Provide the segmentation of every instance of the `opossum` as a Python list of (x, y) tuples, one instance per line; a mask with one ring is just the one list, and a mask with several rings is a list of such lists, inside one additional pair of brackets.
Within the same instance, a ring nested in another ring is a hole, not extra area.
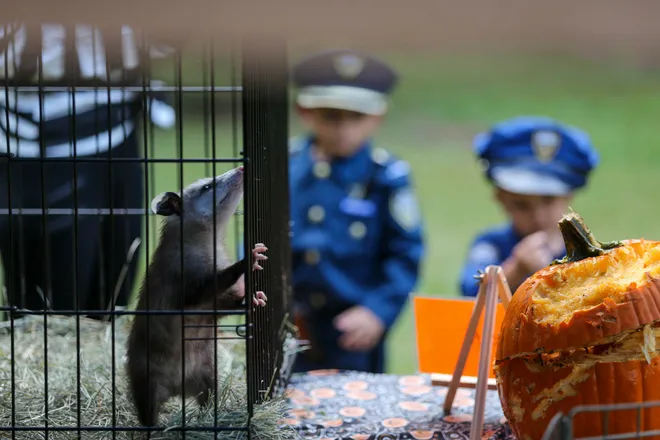
[[(149, 270), (140, 288), (137, 310), (214, 310), (214, 299), (217, 309), (235, 309), (241, 306), (245, 292), (238, 282), (244, 273), (245, 258), (230, 265), (224, 247), (225, 230), (230, 218), (234, 213), (243, 193), (243, 167), (238, 167), (218, 176), (197, 180), (183, 190), (182, 195), (167, 191), (155, 197), (150, 205), (156, 214), (166, 217), (163, 223), (159, 241), (149, 265)], [(171, 397), (196, 397), (198, 404), (205, 405), (211, 393), (216, 391), (214, 352), (214, 318), (213, 314), (187, 315), (183, 318), (185, 343), (182, 339), (182, 318), (180, 313), (153, 315), (135, 315), (127, 343), (127, 372), (130, 389), (140, 423), (144, 426), (156, 426), (162, 406)], [(253, 270), (262, 270), (259, 261), (268, 259), (263, 253), (268, 249), (259, 242), (252, 250)], [(253, 300), (254, 306), (265, 306), (267, 297), (263, 292), (257, 292)], [(185, 396), (182, 392), (184, 357), (185, 355)], [(215, 185), (215, 205), (212, 193)], [(214, 248), (217, 263), (214, 268)], [(215, 227), (216, 242), (212, 239)]]

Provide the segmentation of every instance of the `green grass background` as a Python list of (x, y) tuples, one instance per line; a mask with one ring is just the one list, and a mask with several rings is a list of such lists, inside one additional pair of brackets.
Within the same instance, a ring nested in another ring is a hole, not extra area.
[[(505, 53), (473, 54), (381, 53), (401, 74), (401, 83), (392, 98), (391, 110), (376, 139), (382, 146), (410, 162), (426, 226), (427, 252), (418, 292), (428, 295), (449, 297), (457, 295), (458, 275), (470, 241), (477, 231), (505, 218), (491, 198), (491, 190), (480, 174), (471, 151), (472, 136), (496, 121), (522, 114), (547, 115), (581, 127), (589, 132), (601, 154), (601, 164), (595, 172), (588, 188), (571, 205), (583, 215), (597, 236), (604, 240), (633, 237), (660, 238), (659, 209), (656, 194), (658, 186), (658, 114), (660, 91), (660, 74), (639, 71), (625, 65), (606, 61), (599, 62), (567, 56)], [(212, 155), (211, 126), (203, 118), (205, 103), (199, 95), (183, 97), (182, 138), (185, 158)], [(389, 340), (388, 371), (396, 373), (413, 373), (417, 368), (412, 309), (408, 307), (401, 316)], [(217, 99), (216, 150), (217, 157), (236, 157), (241, 148), (240, 125), (233, 137), (230, 94)], [(148, 190), (149, 199), (162, 190), (179, 190), (180, 165), (156, 164), (150, 167), (152, 185)], [(158, 157), (178, 157), (177, 132), (155, 130), (153, 148)], [(184, 60), (183, 83), (200, 84), (204, 65), (195, 56)], [(216, 84), (225, 85), (231, 82), (228, 56), (217, 60)], [(207, 165), (184, 165), (184, 184), (213, 171)], [(164, 62), (157, 71), (158, 77), (172, 81), (174, 68)], [(150, 224), (149, 252), (155, 247), (156, 218)], [(301, 127), (291, 115), (291, 135), (299, 133)], [(140, 248), (140, 268), (144, 269), (146, 239)], [(234, 164), (218, 164), (216, 172), (221, 173)], [(437, 335), (440, 339), (457, 335)], [(232, 230), (230, 244), (234, 244)]]

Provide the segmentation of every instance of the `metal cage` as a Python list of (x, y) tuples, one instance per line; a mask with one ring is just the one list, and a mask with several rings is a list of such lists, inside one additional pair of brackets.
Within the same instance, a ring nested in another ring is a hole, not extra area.
[[(219, 410), (225, 416), (232, 411), (218, 409), (218, 392), (211, 424), (187, 423), (194, 409), (175, 400), (181, 412), (167, 420), (170, 434), (180, 439), (198, 432), (240, 431), (249, 438), (256, 406), (284, 392), (293, 355), (287, 348), (294, 338), (290, 330), (288, 148), (288, 81), (285, 40), (273, 38), (228, 43), (215, 41), (195, 42), (152, 63), (145, 46), (152, 36), (134, 33), (140, 68), (123, 70), (121, 78), (103, 81), (83, 77), (83, 64), (76, 66), (76, 56), (65, 57), (64, 74), (59, 80), (48, 80), (42, 71), (40, 24), (28, 24), (20, 28), (5, 25), (0, 47), (4, 60), (0, 94), (0, 133), (5, 149), (0, 160), (0, 239), (3, 243), (4, 295), (0, 295), (0, 414), (0, 438), (60, 438), (66, 433), (77, 438), (118, 438), (147, 428), (123, 423), (118, 411), (126, 396), (119, 396), (123, 366), (118, 338), (126, 326), (119, 321), (139, 315), (130, 305), (123, 309), (113, 306), (124, 288), (133, 300), (142, 280), (149, 277), (148, 265), (159, 238), (160, 219), (152, 213), (151, 199), (162, 191), (179, 191), (198, 178), (215, 176), (238, 165), (244, 165), (243, 216), (237, 215), (228, 228), (226, 242), (230, 254), (251, 256), (252, 245), (261, 241), (269, 248), (263, 271), (253, 272), (248, 257), (245, 268), (245, 307), (234, 311), (215, 311), (226, 322), (217, 323), (216, 356), (226, 342), (233, 357), (244, 356), (245, 384), (235, 420), (219, 422)], [(137, 112), (134, 134), (140, 157), (119, 154), (109, 147), (105, 153), (77, 156), (75, 135), (91, 126), (128, 118), (124, 112)], [(44, 100), (55, 92), (68, 92), (70, 114), (88, 103), (90, 94), (99, 102), (95, 122), (81, 122), (69, 114), (67, 130), (44, 115)], [(34, 137), (39, 153), (29, 158), (25, 139), (18, 139), (18, 152), (12, 148), (16, 140), (9, 138), (21, 123), (20, 103), (36, 99)], [(44, 285), (28, 296), (30, 277), (49, 283), (70, 269), (75, 307), (56, 307), (58, 291)], [(94, 222), (114, 225), (129, 217), (142, 219), (142, 240), (130, 234), (113, 232), (95, 241), (94, 234), (102, 235), (101, 226), (94, 233), (82, 232), (82, 225)], [(69, 132), (74, 156), (48, 157), (48, 147), (43, 139), (59, 129)], [(122, 32), (111, 31), (115, 38), (105, 39), (105, 71), (110, 77), (112, 64), (122, 61)], [(177, 122), (169, 129), (154, 128), (155, 96), (175, 110)], [(70, 173), (59, 192), (69, 193), (69, 203), (59, 203), (47, 187), (50, 176), (66, 165)], [(81, 202), (87, 184), (103, 180), (110, 189), (108, 199)], [(139, 206), (118, 206), (111, 192), (123, 185), (128, 193), (143, 193)], [(94, 351), (107, 354), (103, 368), (92, 373), (108, 378), (99, 381), (97, 390), (89, 375)], [(20, 64), (11, 59), (12, 53), (8, 48), (18, 29), (26, 38)], [(73, 371), (74, 386), (66, 396), (58, 395), (60, 371)], [(253, 308), (248, 298), (260, 289), (269, 296), (266, 308)], [(85, 283), (93, 284), (98, 304), (82, 298)], [(126, 105), (111, 107), (107, 103), (133, 92), (137, 96)], [(56, 230), (72, 224), (69, 241), (53, 238)], [(143, 168), (139, 179), (128, 184), (127, 166)], [(99, 267), (93, 280), (82, 281), (85, 265)], [(111, 248), (123, 247), (124, 259), (110, 261)], [(64, 37), (68, 53), (76, 53), (75, 42)], [(60, 258), (56, 252), (63, 246), (71, 246)], [(64, 421), (55, 419), (65, 410), (70, 412)], [(18, 104), (19, 111), (11, 114), (6, 108)], [(35, 388), (36, 378), (44, 383), (43, 389)], [(76, 92), (88, 92), (85, 103)], [(76, 35), (72, 26), (63, 26), (71, 35)], [(54, 347), (65, 333), (68, 339)], [(107, 281), (113, 273), (117, 280)]]
[[(644, 428), (643, 420), (651, 417), (650, 410), (657, 407), (656, 414), (660, 413), (660, 401), (649, 401), (640, 403), (626, 403), (602, 405), (584, 405), (575, 407), (567, 414), (559, 413), (553, 418), (547, 428), (542, 440), (617, 440), (651, 438), (660, 438), (660, 429), (649, 430)], [(575, 419), (581, 415), (585, 417), (599, 417), (601, 428), (601, 433), (590, 437), (576, 436), (574, 432)], [(615, 434), (610, 431), (611, 422), (616, 420), (617, 414), (621, 415), (625, 410), (628, 419), (632, 412), (636, 418), (635, 427), (619, 428)]]

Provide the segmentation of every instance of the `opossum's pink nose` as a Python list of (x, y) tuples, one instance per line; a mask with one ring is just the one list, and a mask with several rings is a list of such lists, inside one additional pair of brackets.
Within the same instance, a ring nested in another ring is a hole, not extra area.
[(239, 166), (238, 169), (240, 171), (244, 171), (244, 167), (243, 166)]

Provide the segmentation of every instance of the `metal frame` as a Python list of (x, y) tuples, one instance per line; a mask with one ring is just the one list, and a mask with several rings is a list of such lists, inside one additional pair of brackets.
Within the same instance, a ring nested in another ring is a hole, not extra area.
[[(95, 90), (107, 93), (112, 89), (142, 92), (144, 105), (149, 94), (157, 92), (175, 92), (177, 111), (181, 114), (183, 95), (187, 93), (204, 94), (205, 126), (210, 112), (212, 157), (198, 158), (184, 158), (183, 119), (178, 117), (176, 132), (178, 158), (154, 158), (153, 130), (143, 127), (144, 158), (23, 158), (8, 154), (3, 159), (6, 164), (31, 162), (44, 163), (65, 162), (81, 163), (100, 162), (131, 162), (144, 164), (145, 209), (104, 208), (100, 209), (47, 209), (43, 198), (41, 209), (23, 209), (12, 204), (12, 181), (7, 177), (7, 194), (9, 209), (0, 209), (0, 216), (19, 217), (34, 215), (79, 216), (106, 214), (110, 216), (133, 215), (152, 216), (149, 205), (155, 180), (149, 171), (151, 164), (178, 164), (178, 178), (172, 189), (185, 186), (189, 181), (183, 177), (183, 163), (203, 163), (212, 166), (214, 176), (217, 163), (242, 162), (246, 171), (244, 197), (245, 213), (243, 220), (244, 255), (249, 256), (253, 243), (264, 242), (269, 247), (268, 262), (261, 273), (252, 273), (249, 260), (246, 269), (246, 299), (257, 290), (264, 290), (268, 296), (268, 308), (254, 311), (248, 300), (244, 311), (219, 311), (219, 315), (240, 315), (245, 317), (245, 325), (217, 325), (235, 330), (235, 338), (244, 339), (247, 347), (248, 426), (231, 428), (221, 427), (204, 428), (184, 426), (174, 431), (220, 431), (249, 431), (254, 406), (283, 391), (288, 379), (291, 361), (286, 349), (290, 337), (289, 314), (290, 310), (289, 257), (288, 130), (288, 86), (286, 42), (278, 38), (269, 38), (265, 52), (263, 42), (245, 41), (242, 46), (241, 86), (215, 86), (212, 47), (210, 64), (210, 85), (196, 86), (182, 86), (181, 57), (175, 63), (177, 85), (168, 87), (143, 85), (93, 86), (70, 84), (63, 86), (36, 86), (23, 84), (11, 79), (0, 82), (1, 92), (8, 96), (16, 90), (37, 92)], [(232, 93), (233, 151), (237, 152), (239, 102), (241, 103), (243, 145), (242, 158), (217, 158), (215, 152), (215, 93)], [(9, 304), (0, 304), (0, 312), (9, 315), (4, 329), (13, 334), (21, 324), (14, 316), (18, 314), (42, 318), (46, 327), (50, 315), (70, 315), (78, 318), (83, 315), (117, 316), (150, 313), (125, 310), (48, 310), (48, 300), (45, 310), (26, 310), (16, 306), (16, 291), (7, 293)], [(105, 432), (142, 431), (147, 428), (119, 426), (82, 426), (79, 416), (77, 426), (64, 427), (46, 426), (23, 427), (15, 426), (0, 426), (0, 434), (16, 436), (26, 431), (43, 431), (46, 435), (60, 431), (82, 432), (101, 431)], [(143, 234), (148, 256), (149, 252), (150, 223), (148, 219)], [(80, 397), (80, 356), (72, 355), (72, 362), (78, 363), (78, 397)], [(16, 391), (15, 372), (12, 366), (11, 379), (12, 396)], [(44, 335), (45, 356), (48, 356), (48, 341)], [(17, 352), (12, 336), (11, 357)], [(114, 336), (116, 322), (111, 318), (110, 325)], [(15, 402), (12, 398), (12, 415), (16, 412)], [(146, 107), (143, 112), (145, 124), (148, 119)], [(187, 312), (171, 311), (182, 316)], [(207, 147), (207, 156), (211, 156), (211, 150)], [(240, 101), (234, 97), (241, 92)], [(47, 416), (50, 409), (45, 402)]]
[[(648, 401), (639, 403), (625, 403), (602, 405), (581, 405), (574, 408), (567, 414), (560, 413), (554, 416), (549, 424), (543, 436), (542, 440), (616, 440), (646, 438), (656, 436), (660, 436), (660, 430), (642, 430), (641, 427), (642, 414), (645, 409), (658, 407), (660, 409), (660, 401)], [(575, 416), (586, 413), (599, 413), (604, 415), (603, 436), (579, 437), (575, 437), (573, 431), (573, 424)], [(610, 417), (616, 417), (611, 414), (620, 411), (629, 411), (632, 410), (636, 411), (637, 417), (636, 430), (619, 434), (609, 434), (608, 429)]]

